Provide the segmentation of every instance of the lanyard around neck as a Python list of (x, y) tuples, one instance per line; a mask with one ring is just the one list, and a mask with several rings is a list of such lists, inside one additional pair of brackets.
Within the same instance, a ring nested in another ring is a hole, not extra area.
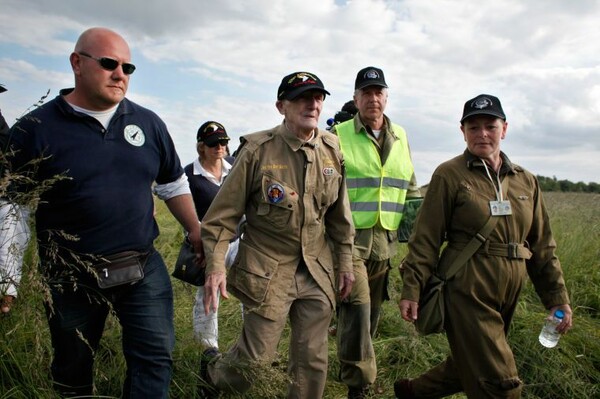
[(501, 184), (499, 177), (499, 173), (496, 173), (495, 178), (496, 176), (497, 186), (496, 183), (495, 185), (486, 162), (480, 158), (481, 162), (482, 161), (486, 171), (488, 177), (494, 188), (495, 194), (496, 192), (496, 197), (497, 201), (503, 201), (503, 194)]

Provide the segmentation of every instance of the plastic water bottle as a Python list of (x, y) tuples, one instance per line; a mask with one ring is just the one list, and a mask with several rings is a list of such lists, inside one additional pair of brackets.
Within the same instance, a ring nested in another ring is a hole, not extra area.
[(539, 337), (539, 341), (543, 346), (548, 348), (552, 348), (556, 346), (560, 338), (560, 333), (556, 331), (556, 327), (561, 323), (564, 317), (564, 312), (561, 310), (556, 310), (551, 320), (547, 319), (540, 333)]

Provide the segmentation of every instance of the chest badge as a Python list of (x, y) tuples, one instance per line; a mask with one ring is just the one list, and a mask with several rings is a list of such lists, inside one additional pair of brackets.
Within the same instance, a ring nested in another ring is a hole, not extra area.
[(492, 216), (503, 216), (512, 215), (512, 208), (510, 202), (506, 200), (502, 201), (489, 201), (491, 213)]
[(274, 203), (278, 203), (282, 200), (283, 200), (285, 193), (283, 187), (279, 184), (273, 184), (267, 187), (267, 195), (269, 202)]
[(135, 125), (127, 125), (124, 129), (124, 137), (129, 144), (136, 146), (142, 146), (145, 142), (145, 136), (142, 130), (139, 126)]
[(332, 176), (334, 173), (335, 169), (331, 167), (327, 167), (323, 168), (322, 172), (324, 176)]

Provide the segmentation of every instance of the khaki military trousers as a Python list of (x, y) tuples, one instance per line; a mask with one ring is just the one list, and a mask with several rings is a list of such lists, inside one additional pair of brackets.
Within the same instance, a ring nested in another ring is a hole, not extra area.
[(375, 333), (382, 303), (387, 297), (387, 278), (389, 271), (389, 260), (381, 261), (365, 261), (355, 257), (353, 262), (354, 268), (355, 280), (351, 294), (348, 299), (340, 304), (338, 312), (338, 328), (337, 333), (338, 359), (340, 363), (340, 380), (346, 385), (353, 388), (361, 388), (371, 384), (375, 381), (377, 372), (376, 361), (372, 340)]
[(517, 373), (517, 369), (513, 354), (506, 337), (526, 274), (524, 261), (517, 259), (512, 260), (498, 257), (475, 256), (481, 261), (469, 262), (462, 273), (449, 283), (445, 292), (446, 298), (446, 331), (451, 351), (451, 357), (411, 382), (417, 398), (440, 398), (463, 390), (469, 399), (511, 399), (520, 397), (522, 385)]
[(254, 312), (246, 313), (240, 338), (230, 351), (209, 365), (209, 373), (212, 383), (223, 392), (242, 393), (248, 390), (252, 384), (269, 384), (269, 381), (261, 381), (259, 376), (252, 376), (252, 361), (264, 361), (267, 365), (274, 358), (279, 341), (289, 315), (291, 329), (288, 370), (292, 382), (288, 387), (287, 397), (291, 399), (313, 399), (322, 397), (326, 382), (328, 362), (328, 328), (333, 312), (333, 307), (327, 296), (312, 277), (303, 263), (298, 268), (292, 284), (289, 288), (286, 296), (279, 299), (286, 302), (285, 311), (275, 320), (268, 319)]
[(381, 313), (381, 309), (384, 301), (389, 300), (388, 287), (389, 273), (391, 268), (389, 259), (381, 261), (370, 260), (366, 261), (366, 267), (369, 280), (368, 279), (370, 302), (370, 333), (371, 337), (374, 337), (376, 333)]

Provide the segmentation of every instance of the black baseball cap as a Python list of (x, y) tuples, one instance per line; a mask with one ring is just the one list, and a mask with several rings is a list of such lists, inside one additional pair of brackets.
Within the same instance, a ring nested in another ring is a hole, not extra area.
[(0, 85), (0, 93), (2, 93), (8, 90), (1, 84)]
[(469, 117), (477, 115), (489, 115), (506, 120), (506, 116), (502, 108), (500, 100), (494, 96), (486, 94), (481, 94), (467, 101), (464, 105), (463, 115), (460, 121), (461, 125)]
[(301, 94), (309, 90), (316, 90), (320, 91), (325, 95), (331, 95), (325, 88), (321, 80), (314, 74), (307, 72), (295, 72), (288, 75), (283, 78), (277, 92), (277, 100), (293, 100)]
[(230, 140), (225, 129), (223, 125), (215, 121), (207, 121), (200, 126), (197, 133), (197, 142), (207, 144), (205, 145), (211, 146), (221, 140)]
[(369, 66), (364, 68), (359, 71), (356, 77), (355, 84), (355, 90), (363, 89), (368, 86), (380, 86), (385, 88), (389, 87), (385, 81), (384, 73), (381, 69), (371, 66)]

